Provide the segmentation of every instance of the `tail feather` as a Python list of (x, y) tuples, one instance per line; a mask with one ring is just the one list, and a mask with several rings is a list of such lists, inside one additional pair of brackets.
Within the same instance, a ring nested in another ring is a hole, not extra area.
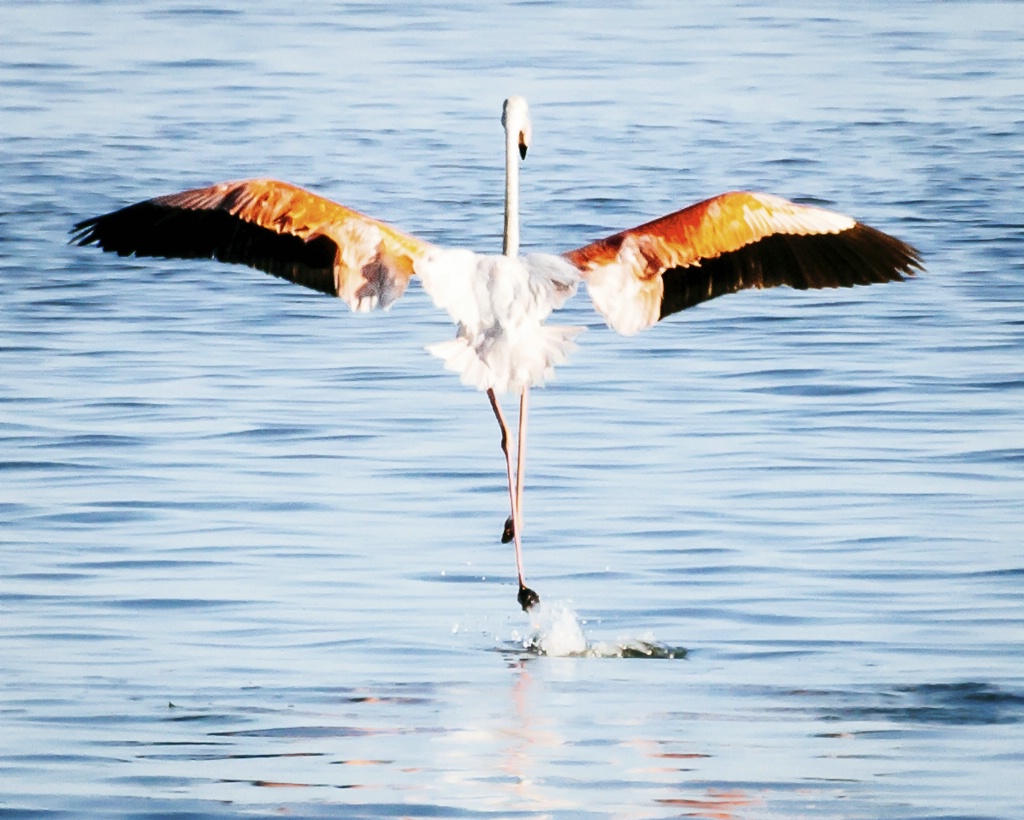
[(476, 339), (462, 334), (453, 339), (428, 346), (427, 350), (444, 361), (446, 369), (459, 373), (463, 384), (482, 390), (493, 389), (499, 392), (517, 392), (528, 386), (542, 386), (553, 374), (554, 366), (565, 363), (576, 345), (573, 339), (586, 328), (566, 326), (541, 326), (533, 331), (527, 339), (514, 340), (504, 335), (497, 338), (480, 337)]

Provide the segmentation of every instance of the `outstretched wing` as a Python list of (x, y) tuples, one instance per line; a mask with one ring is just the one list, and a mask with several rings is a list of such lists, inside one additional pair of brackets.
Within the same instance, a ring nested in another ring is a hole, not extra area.
[(72, 241), (125, 255), (173, 258), (213, 258), (224, 262), (241, 263), (345, 300), (353, 310), (365, 311), (388, 306), (404, 293), (417, 261), (433, 247), (380, 222), (291, 184), (266, 179), (222, 183), (144, 201), (74, 225)]
[(725, 193), (640, 226), (616, 234), (564, 254), (581, 272), (595, 307), (619, 333), (632, 334), (655, 324), (660, 319), (711, 298), (749, 288), (765, 288), (785, 285), (799, 289), (853, 286), (899, 280), (923, 269), (918, 251), (904, 242), (841, 214), (761, 193), (735, 192)]

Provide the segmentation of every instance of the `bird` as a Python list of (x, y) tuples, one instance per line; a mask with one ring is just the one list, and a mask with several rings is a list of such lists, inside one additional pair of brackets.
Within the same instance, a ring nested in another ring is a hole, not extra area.
[[(519, 253), (519, 172), (533, 137), (527, 100), (515, 94), (504, 101), (501, 120), (505, 133), (505, 202), (502, 254), (438, 246), (291, 183), (264, 178), (230, 181), (144, 200), (73, 225), (71, 242), (126, 256), (214, 260), (243, 264), (341, 299), (356, 313), (391, 308), (415, 277), (436, 306), (447, 313), (456, 326), (456, 336), (427, 347), (468, 385), (486, 393), (499, 426), (511, 509), (500, 539), (514, 542), (519, 604), (527, 613), (541, 599), (525, 582), (522, 542), (527, 419), (530, 388), (542, 386), (571, 353), (582, 327), (547, 324), (547, 319), (584, 285), (593, 306), (610, 328), (627, 337), (649, 328), (664, 318), (715, 297), (743, 290), (786, 286), (796, 289), (834, 288), (900, 281), (924, 271), (921, 255), (915, 247), (839, 212), (746, 190), (723, 193), (648, 222), (561, 253)], [(519, 394), (519, 411), (513, 468), (511, 434), (497, 394)]]

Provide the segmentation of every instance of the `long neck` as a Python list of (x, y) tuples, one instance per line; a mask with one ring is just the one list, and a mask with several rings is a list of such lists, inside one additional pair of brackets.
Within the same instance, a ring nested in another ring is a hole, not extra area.
[(511, 130), (506, 130), (505, 209), (503, 254), (514, 257), (518, 256), (519, 250), (519, 175), (518, 136)]

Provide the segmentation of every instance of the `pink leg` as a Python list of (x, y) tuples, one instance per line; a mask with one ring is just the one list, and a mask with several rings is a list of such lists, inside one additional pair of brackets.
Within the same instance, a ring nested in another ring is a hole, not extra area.
[(521, 528), (523, 491), (525, 471), (525, 457), (527, 417), (528, 387), (524, 387), (520, 399), (519, 429), (518, 436), (515, 494), (515, 502), (513, 508), (515, 515), (515, 532), (519, 532)]
[(501, 445), (506, 460), (509, 494), (512, 513), (505, 529), (506, 535), (511, 528), (512, 539), (503, 536), (502, 541), (514, 540), (519, 589), (517, 598), (524, 611), (528, 609), (539, 601), (539, 596), (525, 585), (520, 534), (522, 523), (520, 510), (523, 492), (523, 481), (525, 462), (525, 449), (523, 445), (526, 427), (527, 389), (521, 394), (519, 428), (519, 440), (517, 458), (517, 472), (514, 479), (508, 447), (508, 428), (493, 389), (486, 392), (502, 432)]
[(511, 513), (506, 521), (501, 540), (502, 543), (507, 543), (513, 539), (516, 501), (512, 468), (508, 446), (508, 440), (509, 436), (506, 422), (493, 389), (488, 389), (487, 394), (493, 411), (498, 421), (501, 432), (501, 446), (506, 462)]
[(514, 532), (516, 547), (517, 566), (519, 571), (519, 586), (518, 601), (525, 612), (539, 602), (539, 597), (533, 590), (526, 587), (522, 567), (520, 535), (522, 531), (522, 514), (523, 494), (525, 475), (525, 462), (527, 414), (529, 387), (525, 386), (522, 391), (520, 401), (519, 428), (518, 438), (515, 501), (513, 509), (514, 516)]

